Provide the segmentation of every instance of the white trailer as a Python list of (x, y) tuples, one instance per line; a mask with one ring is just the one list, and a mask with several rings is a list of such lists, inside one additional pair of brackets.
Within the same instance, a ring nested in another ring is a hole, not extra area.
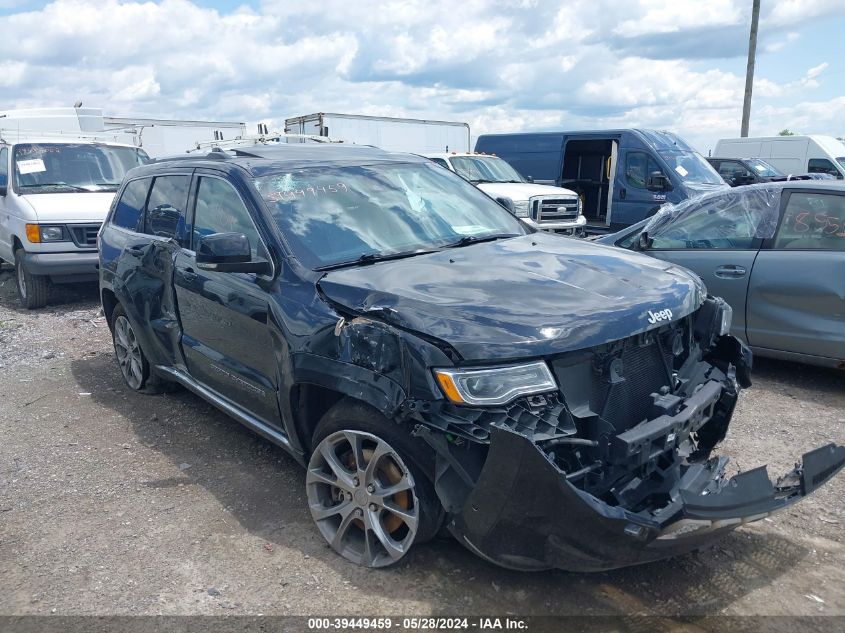
[(438, 152), (468, 152), (470, 148), (470, 129), (468, 123), (430, 120), (329, 113), (314, 113), (313, 114), (285, 119), (285, 132), (290, 133), (328, 137), (336, 141), (374, 146), (390, 151), (412, 152), (420, 154)]
[(197, 143), (245, 136), (246, 123), (238, 122), (157, 119), (130, 117), (106, 117), (100, 108), (60, 107), (0, 111), (0, 130), (7, 140), (19, 140), (36, 136), (42, 139), (56, 139), (85, 137), (104, 141), (124, 143), (142, 147), (152, 158), (183, 153), (196, 147)]

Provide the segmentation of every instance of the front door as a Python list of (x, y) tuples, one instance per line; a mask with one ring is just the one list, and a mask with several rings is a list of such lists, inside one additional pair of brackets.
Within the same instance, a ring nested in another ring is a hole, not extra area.
[(175, 279), (182, 329), (182, 345), (189, 373), (197, 380), (267, 424), (278, 426), (279, 413), (277, 401), (277, 367), (273, 342), (268, 325), (268, 295), (263, 286), (267, 279), (253, 273), (225, 273), (200, 269), (196, 263), (195, 253), (199, 239), (210, 234), (235, 232), (242, 233), (249, 239), (254, 259), (268, 259), (267, 251), (248, 207), (234, 186), (222, 177), (197, 173), (191, 235), (191, 250), (184, 250), (177, 256)]
[(774, 229), (778, 212), (777, 199), (761, 196), (738, 189), (727, 195), (713, 196), (697, 204), (688, 205), (672, 219), (660, 225), (649, 236), (652, 240), (648, 253), (655, 257), (676, 263), (693, 271), (703, 280), (710, 294), (724, 298), (733, 309), (733, 334), (747, 341), (745, 317), (749, 282), (759, 250), (767, 231)]
[(648, 151), (637, 149), (622, 149), (617, 160), (616, 181), (614, 186), (615, 196), (613, 200), (612, 225), (629, 226), (653, 214), (660, 206), (666, 202), (666, 193), (649, 191), (646, 186), (650, 174), (656, 171), (663, 172), (660, 166)]

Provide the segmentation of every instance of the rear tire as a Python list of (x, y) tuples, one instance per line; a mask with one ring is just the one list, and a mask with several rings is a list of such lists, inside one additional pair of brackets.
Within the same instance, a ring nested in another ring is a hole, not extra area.
[(344, 399), (327, 412), (315, 429), (312, 439), (313, 452), (309, 461), (306, 479), (306, 492), (312, 517), (324, 538), (335, 551), (348, 560), (367, 567), (382, 567), (396, 563), (405, 556), (412, 546), (430, 540), (437, 534), (445, 512), (422, 465), (431, 460), (428, 447), (409, 435), (408, 429), (388, 420), (374, 409), (360, 402)]
[(47, 302), (50, 284), (47, 276), (31, 274), (27, 269), (24, 258), (25, 252), (22, 247), (15, 251), (16, 285), (20, 302), (23, 307), (30, 310), (44, 307)]
[(156, 394), (171, 390), (172, 383), (163, 380), (156, 375), (142, 349), (131, 324), (122, 305), (118, 304), (114, 309), (112, 315), (112, 324), (113, 342), (118, 363), (127, 386), (134, 391), (147, 394)]

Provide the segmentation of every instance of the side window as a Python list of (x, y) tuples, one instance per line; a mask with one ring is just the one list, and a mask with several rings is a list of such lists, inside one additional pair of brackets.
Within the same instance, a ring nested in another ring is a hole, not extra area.
[(449, 166), (446, 160), (441, 158), (430, 158), (431, 161), (449, 170)]
[(749, 177), (753, 176), (750, 171), (741, 164), (734, 161), (724, 161), (719, 165), (718, 172), (723, 178), (728, 179), (733, 178), (738, 171), (740, 177)]
[(789, 197), (784, 216), (775, 239), (774, 249), (812, 250), (826, 250), (845, 251), (845, 196), (810, 192), (792, 192)]
[(655, 171), (662, 171), (654, 159), (647, 152), (629, 151), (626, 156), (626, 182), (630, 187), (645, 189), (648, 178), (651, 173)]
[(144, 233), (161, 237), (177, 239), (181, 243), (185, 243), (185, 212), (190, 182), (190, 176), (184, 175), (171, 175), (167, 176), (158, 176), (154, 180), (147, 204), (144, 222)]
[(251, 247), (253, 259), (267, 259), (266, 254), (263, 249), (258, 231), (245, 205), (232, 185), (222, 179), (211, 177), (201, 177), (198, 186), (193, 227), (192, 249), (196, 251), (200, 239), (204, 236), (219, 233), (243, 233), (248, 239)]
[(842, 178), (839, 172), (830, 160), (821, 158), (814, 159), (809, 159), (808, 164), (808, 173), (820, 173), (829, 174), (837, 178)]
[(5, 146), (0, 151), (0, 187), (8, 187), (8, 165), (9, 159), (8, 150)]
[(139, 225), (151, 180), (150, 178), (141, 178), (143, 179), (134, 180), (127, 184), (117, 203), (112, 219), (114, 225), (136, 231)]
[(651, 248), (657, 250), (708, 249), (720, 249), (743, 250), (754, 248), (761, 225), (765, 222), (767, 213), (764, 207), (758, 207), (741, 198), (729, 197), (724, 200), (705, 204), (691, 212), (685, 214), (659, 228), (654, 234), (650, 234), (652, 241)]

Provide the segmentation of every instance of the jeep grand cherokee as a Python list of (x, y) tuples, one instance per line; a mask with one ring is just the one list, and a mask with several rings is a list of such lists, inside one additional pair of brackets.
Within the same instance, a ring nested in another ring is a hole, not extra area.
[(750, 386), (751, 353), (729, 333), (732, 311), (722, 300), (708, 295), (700, 280), (680, 267), (630, 252), (534, 231), (462, 179), (418, 157), (362, 147), (302, 144), (247, 147), (137, 167), (127, 175), (100, 235), (100, 288), (121, 372), (129, 388), (150, 393), (177, 382), (290, 452), (306, 469), (306, 498), (317, 528), (334, 550), (353, 562), (375, 567), (394, 563), (445, 527), (465, 546), (492, 562), (515, 569), (599, 570), (651, 561), (691, 550), (746, 522), (758, 520), (806, 496), (844, 466), (845, 450), (832, 444), (810, 451), (791, 473), (771, 483), (764, 466), (727, 478), (724, 459), (710, 453), (725, 436), (741, 388)]

